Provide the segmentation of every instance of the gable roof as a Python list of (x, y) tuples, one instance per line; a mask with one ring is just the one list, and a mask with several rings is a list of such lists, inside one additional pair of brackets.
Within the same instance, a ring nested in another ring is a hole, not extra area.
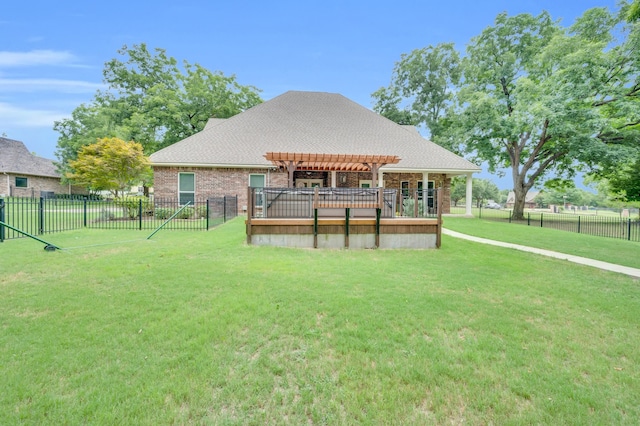
[(269, 167), (273, 165), (263, 157), (268, 152), (275, 152), (397, 156), (402, 159), (398, 164), (385, 166), (384, 169), (450, 172), (480, 172), (480, 167), (423, 138), (415, 129), (399, 125), (356, 103), (339, 94), (315, 92), (290, 91), (230, 118), (206, 125), (204, 130), (155, 153), (150, 156), (152, 165), (208, 166), (225, 167)]
[(60, 176), (57, 171), (54, 162), (51, 160), (36, 156), (29, 152), (24, 143), (16, 140), (0, 137), (0, 173), (22, 174), (27, 175), (59, 178)]

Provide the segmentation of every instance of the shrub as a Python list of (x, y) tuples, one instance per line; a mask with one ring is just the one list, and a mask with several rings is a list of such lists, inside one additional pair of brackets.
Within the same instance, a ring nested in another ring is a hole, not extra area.
[(195, 209), (192, 207), (185, 207), (176, 217), (176, 218), (181, 219), (188, 219), (194, 216)]
[(155, 217), (158, 219), (168, 219), (174, 213), (174, 209), (170, 208), (156, 208), (154, 212)]
[(207, 206), (205, 205), (201, 205), (196, 208), (196, 212), (197, 218), (206, 218), (207, 216)]
[(119, 198), (114, 199), (114, 205), (123, 207), (126, 211), (127, 215), (130, 219), (134, 219), (138, 217), (139, 213), (140, 204), (142, 204), (142, 209), (143, 213), (147, 213), (151, 211), (153, 207), (148, 198), (143, 196), (133, 196), (135, 197)]
[[(410, 217), (414, 216), (415, 200), (414, 198), (408, 198), (403, 201), (403, 216), (407, 216)], [(423, 200), (418, 200), (418, 216), (420, 217), (424, 216), (424, 204)]]

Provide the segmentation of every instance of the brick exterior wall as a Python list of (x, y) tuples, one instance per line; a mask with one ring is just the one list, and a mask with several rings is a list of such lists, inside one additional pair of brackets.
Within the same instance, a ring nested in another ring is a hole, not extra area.
[(239, 214), (247, 203), (247, 189), (249, 185), (249, 175), (254, 174), (261, 174), (265, 175), (266, 186), (279, 187), (288, 187), (288, 177), (287, 173), (264, 169), (219, 168), (215, 169), (184, 167), (160, 167), (154, 166), (154, 198), (176, 198), (178, 194), (178, 173), (195, 173), (195, 199), (206, 198), (228, 195), (238, 195)]
[[(56, 194), (73, 194), (84, 195), (89, 193), (84, 188), (72, 185), (70, 189), (67, 184), (61, 184), (60, 178), (23, 175), (17, 175), (9, 174), (2, 176), (6, 177), (0, 189), (0, 195), (19, 197), (24, 197), (39, 198), (42, 191), (54, 192)], [(27, 187), (15, 187), (15, 177), (27, 177)]]
[[(195, 199), (217, 197), (225, 195), (237, 195), (239, 212), (242, 213), (243, 207), (247, 205), (247, 190), (250, 174), (265, 174), (266, 186), (275, 187), (288, 187), (288, 174), (282, 171), (262, 169), (221, 168), (215, 169), (184, 167), (162, 167), (154, 166), (154, 197), (159, 198), (176, 198), (178, 194), (178, 173), (195, 173)], [(383, 173), (384, 183), (385, 188), (401, 189), (401, 181), (409, 181), (409, 188), (417, 188), (417, 182), (423, 179), (422, 173)], [(358, 187), (361, 180), (373, 180), (370, 172), (337, 172), (337, 187)], [(429, 180), (434, 181), (435, 188), (443, 187), (443, 213), (450, 213), (450, 191), (451, 179), (442, 174), (429, 174)], [(295, 171), (294, 179), (323, 179), (323, 186), (331, 186), (331, 172), (315, 172)]]

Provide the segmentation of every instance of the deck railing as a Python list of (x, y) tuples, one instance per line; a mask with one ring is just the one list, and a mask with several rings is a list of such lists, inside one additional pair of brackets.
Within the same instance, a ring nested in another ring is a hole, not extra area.
[(252, 218), (312, 218), (316, 213), (320, 217), (346, 217), (347, 211), (351, 218), (364, 217), (375, 217), (379, 208), (381, 218), (410, 217), (437, 218), (437, 190), (370, 188), (293, 188), (253, 187), (248, 189), (248, 215)]

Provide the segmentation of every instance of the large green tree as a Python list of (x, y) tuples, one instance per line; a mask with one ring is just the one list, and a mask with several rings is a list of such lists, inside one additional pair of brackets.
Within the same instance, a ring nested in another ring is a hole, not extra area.
[[(522, 217), (526, 194), (535, 185), (550, 177), (571, 179), (579, 168), (595, 167), (600, 164), (616, 164), (637, 147), (638, 135), (636, 130), (640, 117), (639, 91), (640, 57), (640, 27), (636, 24), (624, 26), (626, 15), (621, 11), (616, 15), (603, 8), (596, 8), (588, 11), (569, 28), (562, 27), (545, 12), (537, 16), (526, 14), (511, 16), (499, 14), (494, 24), (472, 39), (461, 62), (462, 77), (460, 83), (440, 81), (440, 92), (455, 94), (455, 107), (446, 108), (446, 116), (439, 118), (441, 136), (433, 139), (450, 147), (452, 141), (471, 157), (487, 163), (492, 171), (501, 168), (511, 169), (515, 198), (514, 217)], [(442, 62), (436, 59), (434, 63), (426, 63), (421, 67), (401, 61), (396, 66), (392, 86), (410, 86), (402, 76), (414, 70), (438, 68)], [(409, 108), (417, 117), (423, 109), (410, 104)], [(417, 93), (409, 92), (409, 99), (416, 100)], [(394, 93), (401, 95), (406, 92), (394, 87)]]
[(252, 86), (239, 85), (234, 76), (226, 76), (220, 72), (212, 72), (197, 64), (191, 64), (185, 61), (180, 68), (177, 60), (167, 55), (164, 49), (149, 50), (145, 44), (129, 47), (125, 46), (118, 52), (120, 56), (107, 62), (103, 71), (104, 83), (108, 86), (104, 91), (98, 91), (90, 103), (81, 105), (74, 110), (71, 117), (55, 123), (54, 129), (59, 132), (57, 155), (63, 171), (68, 168), (68, 162), (75, 159), (81, 147), (96, 142), (97, 138), (112, 137), (139, 142), (147, 155), (202, 130), (210, 117), (227, 118), (262, 102), (258, 89)]
[(393, 73), (394, 77), (390, 86), (386, 88), (381, 88), (372, 95), (375, 101), (374, 110), (384, 116), (401, 124), (424, 124), (431, 138), (436, 138), (441, 135), (447, 110), (455, 99), (451, 88), (458, 85), (461, 77), (460, 56), (452, 43), (443, 43), (438, 45), (415, 50), (407, 54), (403, 54), (400, 61), (396, 64)]

